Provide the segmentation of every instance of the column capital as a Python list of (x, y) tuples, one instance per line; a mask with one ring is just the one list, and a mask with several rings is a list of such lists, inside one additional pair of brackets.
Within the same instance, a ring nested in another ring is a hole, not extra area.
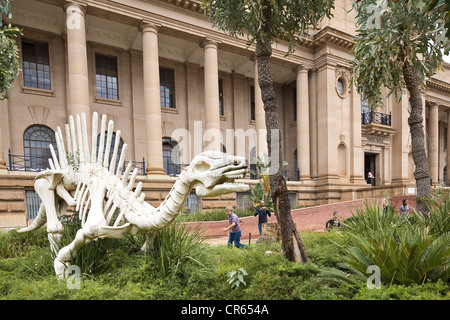
[(427, 101), (427, 105), (428, 105), (430, 109), (434, 109), (439, 108), (439, 104), (437, 102), (431, 101)]
[(204, 48), (204, 49), (208, 47), (213, 47), (217, 49), (218, 46), (221, 41), (215, 40), (210, 38), (206, 38), (200, 43), (200, 47)]
[(155, 23), (147, 20), (142, 20), (140, 25), (139, 30), (140, 31), (144, 33), (147, 32), (151, 32), (158, 35), (159, 29), (161, 26), (161, 25)]
[(307, 72), (311, 69), (303, 65), (300, 65), (294, 68), (294, 70), (295, 73), (309, 73)]
[(76, 1), (64, 1), (64, 11), (67, 13), (78, 13), (82, 15), (84, 18), (86, 15), (87, 3)]

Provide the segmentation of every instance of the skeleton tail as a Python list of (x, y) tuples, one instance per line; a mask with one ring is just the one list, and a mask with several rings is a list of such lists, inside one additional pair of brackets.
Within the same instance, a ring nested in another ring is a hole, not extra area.
[(43, 203), (41, 203), (38, 213), (38, 214), (32, 224), (24, 228), (18, 229), (17, 232), (19, 233), (23, 233), (33, 231), (38, 229), (45, 225), (45, 224), (47, 221), (45, 209)]

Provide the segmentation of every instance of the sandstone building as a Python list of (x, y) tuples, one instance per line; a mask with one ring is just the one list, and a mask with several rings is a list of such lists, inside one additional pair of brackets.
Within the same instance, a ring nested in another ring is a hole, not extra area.
[[(9, 100), (0, 101), (0, 229), (26, 225), (36, 212), (36, 196), (33, 190), (33, 180), (37, 172), (47, 167), (48, 144), (54, 142), (54, 130), (68, 122), (68, 117), (83, 112), (89, 117), (94, 111), (108, 116), (122, 132), (121, 138), (129, 147), (128, 157), (140, 171), (148, 201), (156, 206), (163, 200), (180, 170), (197, 153), (205, 149), (213, 148), (244, 156), (254, 165), (255, 156), (261, 155), (266, 147), (259, 130), (265, 129), (264, 114), (255, 72), (254, 46), (248, 47), (245, 39), (235, 39), (212, 27), (204, 13), (199, 0), (13, 0), (12, 5), (13, 18), (7, 21), (22, 29), (24, 34), (17, 39), (22, 71), (12, 87)], [(312, 205), (379, 195), (415, 194), (414, 168), (408, 123), (408, 98), (406, 92), (401, 102), (386, 98), (384, 107), (373, 111), (349, 83), (355, 22), (350, 0), (336, 0), (333, 19), (325, 19), (309, 40), (297, 46), (293, 54), (286, 56), (287, 44), (281, 41), (273, 45), (272, 70), (280, 112), (283, 159), (292, 205)], [(442, 71), (428, 80), (428, 89), (423, 92), (426, 139), (432, 185), (446, 184), (446, 168), (450, 161), (448, 149), (450, 114), (450, 65), (444, 64)], [(200, 208), (224, 207), (229, 204), (244, 205), (243, 194), (201, 200), (192, 194), (187, 205), (191, 211)], [(366, 182), (369, 170), (375, 176), (371, 186)], [(209, 134), (215, 130), (221, 133), (213, 141)], [(256, 182), (248, 176), (248, 183)]]

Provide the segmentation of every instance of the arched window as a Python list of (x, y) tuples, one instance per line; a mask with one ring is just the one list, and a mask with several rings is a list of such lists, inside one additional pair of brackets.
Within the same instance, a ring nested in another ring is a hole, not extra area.
[(53, 130), (48, 127), (44, 125), (32, 125), (25, 130), (23, 138), (24, 144), (25, 170), (40, 171), (46, 169), (50, 167), (48, 159), (52, 157), (50, 152), (49, 145), (52, 144), (55, 150), (56, 156), (58, 151), (56, 143), (55, 134)]
[[(111, 143), (109, 151), (109, 160), (110, 162), (113, 156), (116, 137), (116, 132), (113, 132), (112, 135)], [(122, 149), (124, 143), (122, 138), (120, 136), (120, 140), (118, 150), (118, 154), (116, 160), (116, 169), (117, 167)], [(103, 155), (102, 159), (104, 158), (106, 150), (105, 151), (107, 140), (107, 132), (105, 132), (104, 135)], [(100, 143), (100, 133), (97, 137), (97, 158), (98, 156), (99, 149)]]
[(162, 137), (163, 157), (163, 164), (165, 173), (171, 176), (177, 176), (181, 171), (179, 157), (179, 150), (178, 143), (170, 137)]

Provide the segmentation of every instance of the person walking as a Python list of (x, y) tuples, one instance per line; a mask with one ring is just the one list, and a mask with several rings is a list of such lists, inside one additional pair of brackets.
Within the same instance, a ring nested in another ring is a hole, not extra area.
[(406, 216), (409, 212), (411, 208), (410, 207), (408, 204), (408, 202), (405, 198), (402, 202), (402, 204), (399, 208), (400, 214), (402, 218)]
[(267, 223), (268, 221), (267, 216), (271, 217), (271, 215), (270, 210), (266, 207), (263, 205), (265, 204), (263, 200), (260, 201), (260, 206), (256, 208), (254, 215), (255, 217), (258, 216), (258, 228), (260, 236), (261, 236), (262, 232), (262, 224)]
[(241, 232), (241, 228), (239, 222), (239, 217), (232, 211), (234, 210), (232, 206), (227, 206), (225, 209), (227, 216), (228, 214), (228, 219), (229, 225), (228, 227), (223, 229), (225, 231), (229, 231), (228, 247), (232, 247), (234, 241), (234, 245), (238, 248), (243, 248), (248, 249), (248, 246), (245, 245), (240, 243)]

